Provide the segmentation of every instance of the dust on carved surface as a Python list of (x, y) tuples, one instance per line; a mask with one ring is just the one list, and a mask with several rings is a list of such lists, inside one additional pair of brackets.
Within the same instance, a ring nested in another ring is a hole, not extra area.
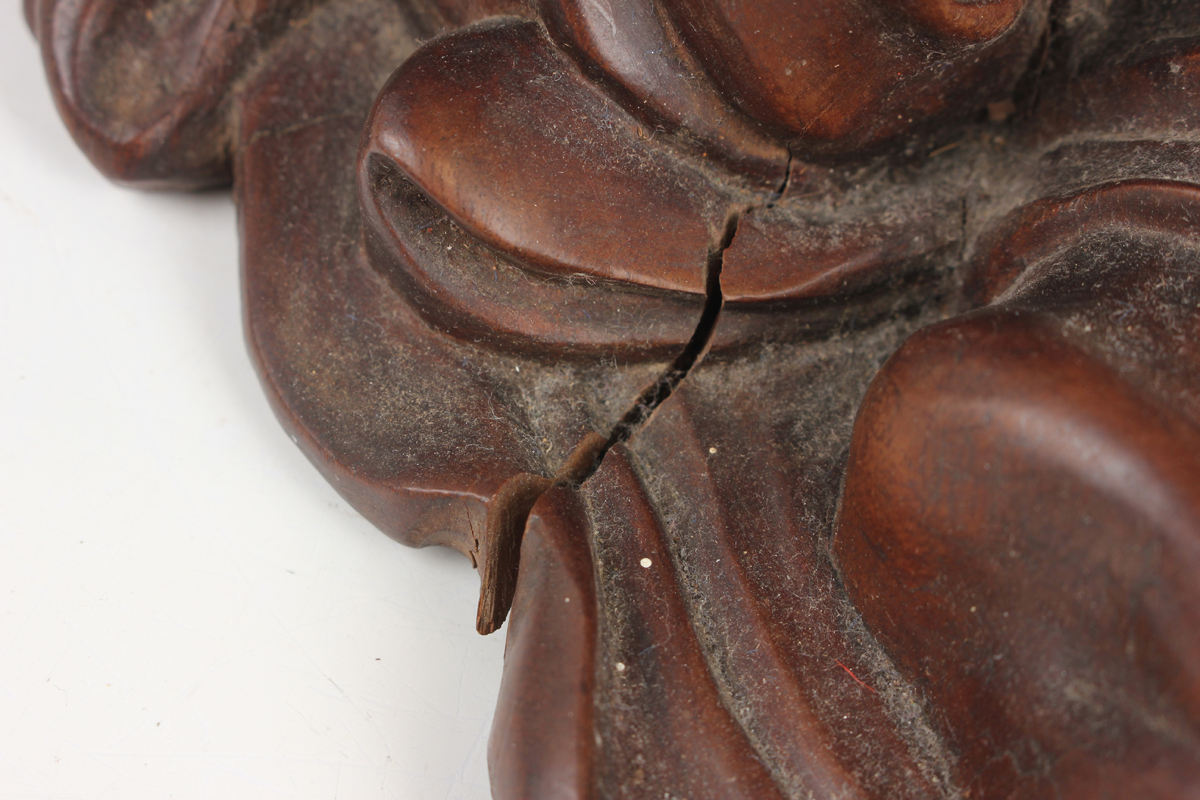
[(240, 211), (248, 347), (280, 421), (331, 483), (382, 530), (408, 544), (454, 546), (481, 570), (480, 631), (509, 626), (505, 670), (488, 758), (496, 798), (1060, 798), (1194, 796), (1200, 783), (1200, 600), (1193, 578), (1200, 566), (1200, 241), (1200, 5), (1169, 0), (764, 0), (591, 0), (26, 1), (57, 103), (76, 140), (105, 174), (138, 185), (196, 187), (233, 181)]

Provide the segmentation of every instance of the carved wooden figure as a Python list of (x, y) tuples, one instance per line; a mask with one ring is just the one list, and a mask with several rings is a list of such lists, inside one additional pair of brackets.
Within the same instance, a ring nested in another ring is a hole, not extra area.
[(240, 212), (248, 345), (280, 420), (337, 490), (388, 534), (411, 546), (446, 545), (466, 553), (481, 571), (480, 632), (508, 623), (505, 671), (490, 749), (496, 798), (1185, 798), (1200, 791), (1200, 3), (1170, 0), (25, 0), (60, 110), (81, 147), (114, 180), (184, 189), (232, 182)]

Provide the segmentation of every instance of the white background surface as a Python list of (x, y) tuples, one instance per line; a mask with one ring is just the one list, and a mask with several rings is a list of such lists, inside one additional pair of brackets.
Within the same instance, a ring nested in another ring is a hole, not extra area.
[(141, 193), (108, 184), (79, 153), (53, 109), (36, 49), (13, 0), (0, 11), (0, 477), (0, 798), (140, 799), (145, 798), (487, 798), (486, 741), (501, 670), (503, 632), (484, 639), (472, 631), (478, 581), (465, 559), (446, 550), (407, 551), (372, 528), (327, 486), (274, 421), (244, 352), (240, 320), (234, 207), (226, 193), (186, 196)]

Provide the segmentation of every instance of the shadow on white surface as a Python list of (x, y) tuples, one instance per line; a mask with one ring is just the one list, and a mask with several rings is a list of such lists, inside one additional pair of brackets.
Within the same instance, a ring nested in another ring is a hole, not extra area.
[(276, 425), (243, 348), (238, 286), (235, 211), (225, 192), (188, 196), (139, 193), (109, 185), (78, 153), (55, 114), (31, 37), (12, 6), (9, 25), (0, 27), (0, 334), (3, 345), (0, 409), (0, 798), (465, 798), (487, 798), (486, 743), (500, 675), (504, 633), (483, 639), (472, 630), (478, 581), (466, 560), (449, 552), (406, 550), (371, 527), (330, 489)]

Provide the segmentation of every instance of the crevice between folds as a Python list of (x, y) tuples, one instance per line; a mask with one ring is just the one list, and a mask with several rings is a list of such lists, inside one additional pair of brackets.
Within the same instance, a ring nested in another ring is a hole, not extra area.
[(788, 152), (788, 156), (784, 172), (784, 176), (777, 188), (770, 194), (764, 205), (767, 209), (773, 208), (776, 203), (781, 199), (788, 189), (792, 176), (792, 171), (795, 157), (789, 146)]

